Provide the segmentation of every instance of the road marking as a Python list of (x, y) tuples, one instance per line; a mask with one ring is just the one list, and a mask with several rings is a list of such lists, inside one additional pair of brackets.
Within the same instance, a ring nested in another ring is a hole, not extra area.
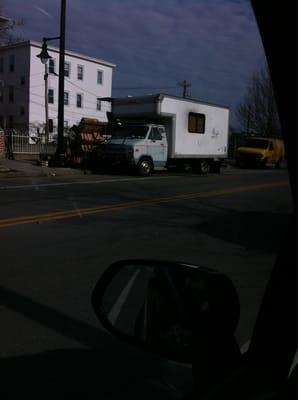
[(114, 326), (121, 312), (127, 298), (134, 284), (136, 279), (140, 272), (140, 270), (136, 270), (133, 275), (128, 282), (121, 292), (114, 305), (109, 313), (108, 318), (109, 322)]
[(287, 186), (289, 182), (283, 181), (279, 182), (239, 187), (229, 189), (225, 189), (206, 192), (192, 193), (186, 194), (188, 193), (167, 197), (146, 199), (111, 205), (102, 205), (95, 207), (67, 210), (47, 213), (45, 214), (33, 215), (4, 219), (0, 220), (0, 228), (5, 228), (17, 225), (30, 224), (63, 219), (74, 217), (80, 215), (81, 218), (88, 215), (95, 214), (117, 211), (145, 206), (151, 206), (166, 203), (184, 200), (214, 197), (223, 195), (227, 195), (246, 192), (263, 189), (268, 189), (276, 187)]
[(288, 376), (290, 375), (298, 363), (298, 349), (297, 349), (291, 365), (290, 370)]
[(142, 177), (130, 178), (124, 178), (108, 179), (94, 180), (86, 181), (64, 182), (47, 183), (20, 185), (16, 185), (0, 186), (0, 190), (11, 190), (31, 188), (38, 190), (38, 188), (50, 187), (54, 187), (74, 185), (88, 185), (95, 184), (120, 182), (141, 181), (145, 180), (148, 181), (157, 180), (170, 178), (174, 178), (176, 176), (171, 176), (152, 177), (148, 177), (140, 178)]
[(241, 353), (242, 354), (243, 354), (249, 349), (250, 341), (249, 339), (248, 341), (243, 344), (240, 349)]

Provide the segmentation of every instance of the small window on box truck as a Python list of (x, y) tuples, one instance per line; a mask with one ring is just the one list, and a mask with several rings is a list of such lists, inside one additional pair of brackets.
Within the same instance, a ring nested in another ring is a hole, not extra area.
[(188, 124), (188, 131), (191, 133), (205, 134), (205, 114), (191, 112), (189, 113)]

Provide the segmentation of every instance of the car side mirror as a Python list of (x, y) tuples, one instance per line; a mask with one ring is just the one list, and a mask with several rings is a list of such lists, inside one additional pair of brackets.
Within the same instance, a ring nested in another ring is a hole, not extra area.
[(92, 303), (96, 314), (103, 325), (107, 330), (131, 344), (165, 357), (172, 360), (188, 363), (192, 362), (194, 346), (204, 348), (207, 341), (218, 336), (222, 337), (226, 336), (233, 337), (239, 320), (240, 310), (238, 295), (234, 286), (230, 279), (223, 274), (200, 266), (170, 262), (147, 260), (126, 260), (114, 263), (105, 271), (99, 280), (92, 294)]

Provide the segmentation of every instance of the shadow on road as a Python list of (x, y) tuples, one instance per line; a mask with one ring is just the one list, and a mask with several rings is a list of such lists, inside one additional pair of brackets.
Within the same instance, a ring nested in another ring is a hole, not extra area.
[(127, 394), (129, 398), (144, 399), (156, 397), (156, 393), (163, 394), (163, 398), (173, 398), (172, 389), (165, 385), (155, 384), (165, 372), (162, 360), (147, 353), (140, 352), (132, 347), (115, 339), (103, 331), (49, 307), (40, 304), (25, 296), (5, 287), (1, 286), (0, 291), (1, 305), (22, 315), (62, 335), (75, 340), (86, 348), (61, 349), (48, 351), (37, 354), (0, 359), (1, 386), (1, 398), (5, 394), (9, 394), (9, 399), (14, 394), (18, 393), (34, 395), (40, 398), (53, 398), (62, 393), (84, 393), (84, 398), (94, 398), (94, 394), (104, 399), (118, 398)]
[(277, 252), (281, 243), (281, 241), (287, 231), (290, 221), (290, 215), (286, 213), (241, 212), (230, 210), (223, 215), (217, 216), (208, 220), (209, 221), (197, 225), (197, 229), (201, 232), (218, 239), (229, 242), (251, 249), (255, 249), (270, 252)]

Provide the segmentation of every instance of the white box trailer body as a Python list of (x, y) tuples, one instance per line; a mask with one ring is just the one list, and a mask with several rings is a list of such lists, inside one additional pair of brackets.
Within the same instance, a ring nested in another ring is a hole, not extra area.
[[(125, 121), (136, 120), (143, 120), (146, 122), (163, 124), (165, 126), (168, 140), (168, 159), (174, 159), (185, 158), (189, 159), (200, 158), (226, 158), (228, 149), (229, 108), (227, 107), (194, 100), (167, 95), (160, 94), (147, 96), (120, 98), (113, 98), (112, 111), (113, 116)], [(200, 119), (199, 123), (201, 129), (195, 129), (196, 118)]]

